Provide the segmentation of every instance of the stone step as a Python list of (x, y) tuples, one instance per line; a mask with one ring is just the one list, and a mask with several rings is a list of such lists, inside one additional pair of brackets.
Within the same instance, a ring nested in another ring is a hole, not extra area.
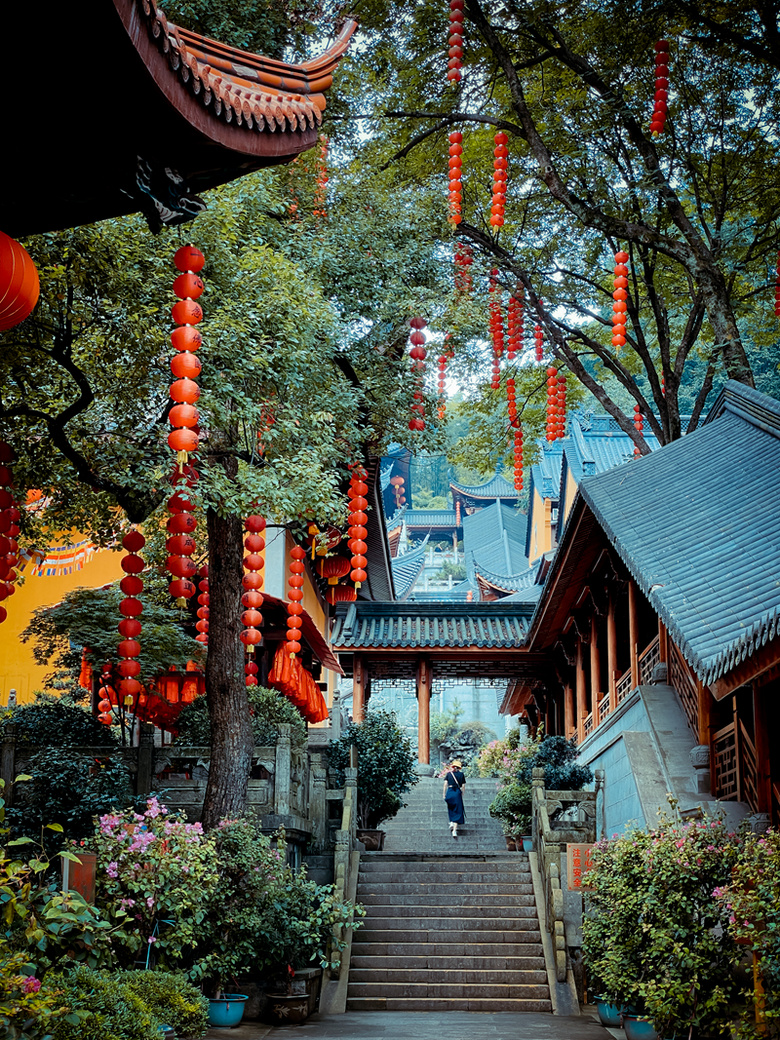
[[(404, 989), (414, 986), (453, 986), (477, 985), (486, 989), (491, 986), (530, 987), (547, 987), (547, 974), (545, 969), (493, 969), (452, 967), (447, 969), (425, 968), (414, 969), (408, 968), (389, 969), (359, 968), (352, 964), (350, 970), (350, 991), (358, 995), (358, 986), (376, 985), (384, 987), (390, 992), (392, 987), (403, 985)], [(420, 995), (416, 992), (409, 992), (410, 996)]]
[(549, 999), (525, 999), (485, 998), (465, 996), (458, 998), (404, 998), (392, 996), (370, 997), (349, 997), (347, 1001), (347, 1011), (418, 1011), (441, 1012), (448, 1011), (495, 1012), (552, 1012), (552, 1006)]
[[(446, 873), (447, 880), (442, 879), (442, 884), (451, 886), (450, 891), (465, 885), (499, 884), (532, 885), (531, 871), (515, 872), (462, 872), (442, 868), (442, 873)], [(359, 890), (375, 883), (414, 885), (419, 883), (424, 884), (430, 882), (431, 874), (426, 872), (393, 870), (382, 872), (373, 872), (370, 877), (360, 874), (358, 880)]]
[(509, 928), (493, 927), (463, 929), (461, 920), (438, 919), (433, 927), (420, 923), (419, 927), (409, 928), (393, 927), (399, 923), (391, 919), (383, 919), (386, 923), (386, 927), (378, 927), (375, 920), (359, 929), (359, 933), (364, 943), (382, 943), (403, 944), (408, 943), (449, 944), (451, 952), (455, 943), (459, 951), (470, 948), (472, 944), (497, 943), (541, 943), (541, 936), (537, 922), (530, 920), (522, 922), (523, 927), (516, 927), (514, 922), (500, 922), (500, 924), (509, 924)]
[[(351, 962), (351, 971), (366, 969), (390, 973), (396, 970), (407, 970), (411, 972), (423, 969), (431, 969), (444, 972), (454, 969), (469, 971), (532, 972), (545, 970), (544, 957), (540, 954), (529, 954), (524, 956), (472, 955), (470, 947), (468, 954), (442, 955), (432, 955), (420, 954), (403, 956), (398, 954), (376, 955), (370, 952), (375, 944), (363, 944), (360, 948), (366, 952), (356, 953), (359, 944), (354, 941)], [(491, 951), (495, 954), (496, 947), (490, 946)], [(534, 949), (533, 944), (528, 944), (528, 949)], [(419, 945), (423, 948), (427, 948), (424, 943)]]
[(422, 923), (436, 919), (455, 918), (459, 921), (468, 922), (470, 926), (475, 921), (499, 922), (537, 920), (537, 912), (535, 904), (533, 900), (525, 905), (517, 903), (499, 905), (506, 912), (496, 917), (496, 907), (489, 908), (493, 917), (486, 917), (487, 908), (473, 904), (459, 905), (437, 904), (409, 904), (404, 903), (390, 904), (364, 904), (366, 909), (365, 921), (413, 919)]
[[(473, 886), (471, 891), (459, 889), (456, 885), (452, 894), (435, 889), (431, 886), (425, 886), (429, 891), (422, 891), (414, 886), (401, 885), (397, 886), (385, 886), (381, 892), (361, 891), (360, 902), (365, 906), (394, 906), (398, 905), (419, 906), (431, 905), (431, 901), (435, 896), (437, 903), (454, 907), (486, 907), (535, 906), (533, 892), (516, 892), (486, 893)], [(518, 889), (530, 889), (532, 886), (514, 886)]]
[(535, 985), (488, 983), (462, 983), (457, 981), (433, 983), (421, 982), (382, 982), (349, 984), (349, 998), (369, 997), (400, 998), (455, 998), (468, 999), (472, 997), (479, 999), (487, 998), (525, 1000), (546, 1000), (549, 996), (545, 977), (544, 985)]
[(422, 872), (439, 872), (443, 861), (451, 869), (473, 869), (477, 866), (483, 871), (497, 871), (521, 868), (529, 870), (528, 854), (521, 852), (511, 853), (505, 850), (501, 853), (463, 855), (454, 847), (451, 854), (440, 856), (428, 854), (378, 852), (362, 853), (360, 865), (361, 872), (373, 870), (386, 870), (394, 865), (405, 864), (415, 864), (415, 869)]
[(412, 939), (403, 941), (389, 940), (367, 942), (363, 940), (364, 929), (360, 928), (355, 934), (352, 946), (352, 962), (358, 957), (375, 958), (402, 958), (411, 960), (437, 958), (446, 959), (465, 956), (480, 960), (497, 958), (504, 960), (515, 958), (538, 958), (542, 956), (540, 937), (528, 937), (528, 933), (522, 933), (522, 938), (529, 941), (520, 941), (516, 932), (510, 940), (487, 940), (482, 936), (467, 947), (460, 943), (454, 945), (450, 934), (439, 940), (424, 941)]

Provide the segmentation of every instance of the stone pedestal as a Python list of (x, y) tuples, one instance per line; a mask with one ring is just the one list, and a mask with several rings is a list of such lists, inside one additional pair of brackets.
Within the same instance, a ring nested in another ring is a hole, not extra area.
[(691, 749), (690, 754), (691, 762), (695, 771), (695, 775), (696, 789), (697, 793), (709, 795), (711, 791), (710, 760), (710, 749), (709, 745), (697, 745)]

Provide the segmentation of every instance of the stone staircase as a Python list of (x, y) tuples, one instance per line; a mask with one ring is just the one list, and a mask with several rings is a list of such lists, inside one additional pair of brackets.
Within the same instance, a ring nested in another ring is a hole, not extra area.
[(524, 853), (507, 853), (501, 829), (487, 814), (487, 805), (495, 793), (494, 781), (467, 781), (466, 824), (463, 838), (451, 839), (442, 794), (442, 781), (424, 780), (405, 797), (409, 804), (388, 826), (384, 852), (362, 854), (356, 899), (366, 907), (366, 918), (353, 939), (347, 1003), (347, 1010), (548, 1012), (552, 1010), (528, 858)]

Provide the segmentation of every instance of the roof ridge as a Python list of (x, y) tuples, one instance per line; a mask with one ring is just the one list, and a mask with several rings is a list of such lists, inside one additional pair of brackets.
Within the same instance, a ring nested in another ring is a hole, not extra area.
[(734, 380), (728, 380), (701, 426), (705, 426), (721, 417), (727, 411), (733, 413), (773, 436), (780, 437), (780, 401), (752, 387)]

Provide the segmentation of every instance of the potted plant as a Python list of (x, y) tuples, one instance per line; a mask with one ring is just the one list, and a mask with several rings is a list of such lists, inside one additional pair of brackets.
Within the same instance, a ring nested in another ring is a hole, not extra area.
[(385, 711), (370, 711), (362, 723), (350, 723), (340, 740), (329, 742), (329, 764), (336, 774), (337, 782), (343, 785), (345, 777), (344, 770), (350, 766), (350, 749), (354, 746), (357, 750), (357, 825), (360, 838), (368, 848), (381, 849), (385, 833), (378, 830), (380, 824), (396, 815), (403, 804), (401, 796), (420, 780), (414, 769), (416, 758), (408, 738), (401, 729), (394, 713)]
[(489, 808), (490, 815), (499, 820), (507, 840), (507, 847), (510, 848), (509, 841), (510, 837), (516, 848), (519, 841), (522, 850), (523, 836), (529, 835), (531, 826), (531, 789), (529, 785), (514, 781), (499, 789)]

